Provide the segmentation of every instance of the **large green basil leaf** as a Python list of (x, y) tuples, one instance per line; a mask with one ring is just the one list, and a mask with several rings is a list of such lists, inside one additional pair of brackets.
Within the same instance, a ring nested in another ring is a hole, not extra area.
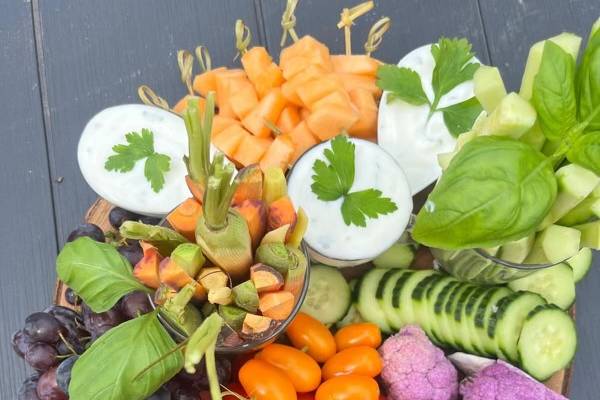
[(600, 175), (600, 131), (595, 131), (579, 136), (574, 144), (568, 152), (567, 157), (570, 162), (577, 164), (594, 172), (595, 174)]
[(486, 247), (494, 247), (509, 241), (520, 239), (534, 231), (549, 211), (556, 197), (556, 180), (549, 160), (529, 145), (510, 138), (488, 136), (478, 137), (467, 143), (463, 147), (453, 159), (417, 216), (413, 234), (415, 240), (428, 246), (446, 249), (456, 249)]
[(181, 244), (190, 242), (183, 236), (174, 230), (165, 227), (145, 224), (140, 222), (132, 221), (126, 221), (121, 225), (120, 230), (121, 236), (128, 239), (142, 240), (156, 246), (162, 256), (169, 256), (174, 249)]
[(132, 268), (128, 261), (110, 244), (97, 242), (87, 237), (82, 237), (65, 245), (57, 258), (57, 272), (60, 279), (75, 291), (94, 312), (103, 312), (112, 308), (121, 297), (130, 292), (138, 290), (149, 291), (146, 287), (137, 281), (132, 274)]
[(443, 117), (445, 124), (452, 136), (457, 137), (461, 134), (471, 130), (476, 119), (481, 113), (483, 109), (476, 97), (473, 97), (460, 103), (454, 104), (444, 108), (438, 109), (443, 113)]
[[(110, 330), (93, 343), (76, 362), (73, 367), (71, 380), (69, 386), (69, 397), (74, 400), (142, 400), (147, 398), (183, 368), (183, 355), (181, 351), (174, 351), (176, 344), (160, 323), (156, 311), (124, 323)], [(143, 370), (157, 361), (157, 363), (138, 377)]]
[(534, 80), (532, 98), (532, 102), (537, 112), (540, 125), (545, 136), (552, 141), (560, 140), (577, 121), (577, 108), (575, 92), (575, 63), (572, 57), (557, 45), (550, 41), (546, 41), (539, 70)]
[[(596, 107), (600, 106), (600, 29), (591, 36), (585, 51), (582, 56), (582, 60), (577, 73), (577, 87), (579, 99), (579, 117), (582, 121), (589, 117)], [(596, 115), (590, 122), (587, 129), (592, 130), (600, 130), (600, 115)]]

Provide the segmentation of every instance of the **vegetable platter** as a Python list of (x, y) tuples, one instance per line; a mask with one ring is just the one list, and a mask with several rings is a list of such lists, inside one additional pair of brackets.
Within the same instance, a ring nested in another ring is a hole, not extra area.
[[(343, 10), (338, 28), (344, 31), (346, 54), (334, 55), (316, 38), (295, 33), (295, 0), (289, 0), (282, 19), (283, 35), (278, 63), (264, 47), (252, 46), (251, 33), (240, 19), (234, 25), (240, 68), (212, 67), (207, 47), (177, 53), (181, 79), (187, 93), (172, 107), (145, 84), (138, 90), (144, 105), (120, 105), (101, 111), (86, 125), (77, 150), (82, 175), (100, 196), (58, 255), (55, 305), (29, 316), (13, 338), (13, 348), (36, 372), (23, 385), (18, 398), (47, 400), (80, 399), (228, 399), (405, 400), (566, 399), (578, 339), (574, 321), (576, 284), (584, 278), (592, 263), (592, 250), (600, 250), (600, 20), (592, 26), (588, 41), (567, 32), (532, 45), (519, 92), (507, 92), (498, 68), (481, 64), (465, 38), (444, 38), (406, 54), (396, 66), (382, 63), (372, 56), (391, 21), (384, 17), (373, 25), (362, 55), (351, 54), (351, 25), (375, 6), (370, 1)], [(418, 194), (424, 204), (416, 208), (412, 196)], [(193, 75), (195, 59), (202, 71)]]

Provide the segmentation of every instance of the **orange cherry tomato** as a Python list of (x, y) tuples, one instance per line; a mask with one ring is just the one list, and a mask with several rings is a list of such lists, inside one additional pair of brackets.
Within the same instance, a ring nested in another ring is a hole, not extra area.
[(335, 335), (335, 339), (338, 351), (340, 351), (350, 347), (359, 346), (368, 346), (377, 349), (381, 344), (382, 340), (380, 328), (376, 324), (370, 323), (354, 323), (346, 326), (337, 331)]
[(346, 375), (330, 379), (321, 384), (316, 393), (315, 400), (378, 400), (380, 395), (379, 387), (377, 383), (373, 378), (357, 375)]
[(346, 349), (338, 353), (329, 359), (324, 365), (322, 369), (323, 380), (327, 380), (337, 376), (348, 375), (352, 374), (370, 377), (375, 377), (380, 374), (383, 364), (379, 353), (371, 347), (365, 346), (358, 346)]
[(296, 316), (287, 329), (286, 333), (295, 348), (302, 350), (306, 349), (307, 354), (320, 363), (324, 362), (336, 353), (336, 344), (333, 336), (327, 327), (319, 321), (312, 317), (304, 313), (300, 312)]
[(279, 369), (264, 361), (256, 359), (251, 359), (239, 370), (239, 380), (242, 386), (249, 397), (255, 400), (277, 400), (282, 399), (297, 400), (297, 395), (292, 383), (286, 375)]
[(321, 371), (320, 367), (315, 360), (305, 353), (293, 347), (280, 344), (271, 344), (262, 349), (256, 356), (257, 359), (264, 361), (282, 370), (288, 377), (294, 385), (296, 391), (301, 393), (315, 391), (321, 382)]

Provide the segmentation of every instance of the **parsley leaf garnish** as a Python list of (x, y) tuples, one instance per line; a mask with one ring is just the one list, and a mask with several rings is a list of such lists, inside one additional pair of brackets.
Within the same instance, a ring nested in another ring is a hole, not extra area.
[(384, 197), (381, 191), (374, 189), (368, 189), (350, 193), (354, 181), (355, 173), (355, 145), (344, 135), (340, 135), (331, 140), (331, 148), (324, 151), (325, 157), (329, 163), (319, 159), (314, 162), (313, 167), (314, 174), (311, 188), (319, 200), (328, 201), (333, 201), (343, 198), (341, 209), (342, 216), (346, 225), (366, 226), (366, 218), (376, 219), (383, 214), (388, 214), (397, 210), (397, 206), (390, 198)]
[(451, 39), (442, 37), (439, 41), (431, 46), (431, 53), (435, 61), (435, 65), (432, 75), (433, 100), (429, 99), (423, 89), (421, 78), (416, 71), (409, 68), (392, 65), (381, 65), (377, 72), (377, 86), (387, 92), (387, 102), (401, 100), (416, 106), (428, 104), (430, 109), (429, 118), (437, 111), (443, 112), (445, 124), (452, 135), (456, 136), (469, 130), (482, 108), (475, 97), (461, 103), (443, 108), (437, 108), (442, 97), (460, 84), (473, 78), (475, 71), (479, 68), (479, 64), (471, 61), (475, 55), (471, 50), (471, 44), (465, 39)]
[(170, 170), (170, 157), (164, 154), (156, 153), (154, 149), (154, 139), (153, 132), (148, 129), (143, 128), (141, 134), (136, 132), (126, 133), (125, 138), (128, 144), (116, 144), (112, 149), (116, 154), (109, 156), (105, 163), (105, 169), (109, 171), (115, 171), (123, 173), (131, 171), (137, 162), (141, 160), (146, 159), (144, 167), (144, 174), (151, 186), (154, 192), (159, 192), (163, 188), (165, 181), (164, 174)]

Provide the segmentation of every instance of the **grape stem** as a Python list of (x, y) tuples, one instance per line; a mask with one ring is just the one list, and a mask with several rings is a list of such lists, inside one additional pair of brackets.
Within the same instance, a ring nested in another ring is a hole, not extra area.
[(59, 332), (59, 336), (61, 340), (67, 347), (67, 348), (71, 351), (72, 355), (78, 355), (78, 354), (71, 344), (66, 339), (62, 333), (63, 332)]

